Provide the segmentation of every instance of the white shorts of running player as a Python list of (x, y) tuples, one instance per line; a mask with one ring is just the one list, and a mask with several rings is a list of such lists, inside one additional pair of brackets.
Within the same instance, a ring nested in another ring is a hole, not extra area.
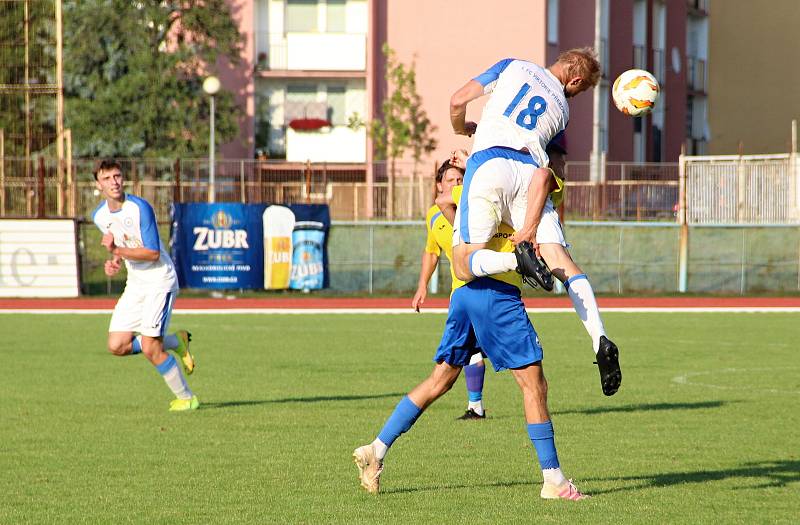
[[(473, 244), (487, 243), (496, 233), (501, 223), (509, 224), (517, 231), (523, 227), (528, 199), (528, 187), (533, 174), (536, 169), (535, 165), (504, 158), (494, 158), (485, 162), (476, 169), (468, 184), (464, 189), (454, 222), (453, 247), (463, 241)], [(557, 212), (554, 208), (549, 196), (544, 207), (536, 235), (536, 242), (541, 244), (550, 243), (559, 244), (568, 248)]]
[(110, 323), (109, 332), (137, 332), (144, 336), (153, 337), (163, 337), (170, 323), (174, 300), (177, 295), (177, 291), (138, 291), (126, 288), (116, 305)]

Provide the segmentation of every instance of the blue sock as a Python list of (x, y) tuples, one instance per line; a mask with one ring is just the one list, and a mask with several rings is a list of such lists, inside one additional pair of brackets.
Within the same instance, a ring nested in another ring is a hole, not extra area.
[(399, 436), (409, 430), (423, 411), (411, 401), (406, 395), (397, 405), (395, 409), (385, 424), (377, 438), (389, 448)]
[(133, 338), (132, 343), (132, 351), (131, 349), (130, 355), (134, 355), (138, 354), (142, 352), (141, 341), (141, 336), (137, 336)]
[(543, 423), (527, 424), (527, 431), (536, 451), (539, 462), (542, 469), (549, 469), (560, 468), (560, 466), (554, 442), (554, 432), (551, 420)]
[(484, 383), (485, 365), (468, 365), (463, 368), (465, 375), (466, 383), (469, 399), (469, 401), (476, 402), (482, 400), (482, 392)]

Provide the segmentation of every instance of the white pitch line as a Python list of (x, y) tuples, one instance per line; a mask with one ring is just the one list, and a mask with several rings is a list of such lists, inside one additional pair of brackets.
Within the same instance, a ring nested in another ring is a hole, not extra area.
[[(301, 315), (336, 314), (413, 314), (417, 312), (410, 308), (252, 308), (208, 309), (188, 309), (178, 308), (172, 312), (175, 314), (208, 315), (231, 314), (278, 314)], [(800, 313), (800, 307), (637, 307), (604, 307), (601, 311), (616, 313), (772, 313)], [(113, 309), (0, 309), (0, 314), (39, 314), (46, 315), (73, 314), (103, 314), (107, 315), (112, 313)], [(573, 312), (573, 308), (545, 308), (538, 307), (525, 309), (529, 313), (541, 314), (546, 313), (564, 313)], [(437, 314), (445, 314), (448, 310), (444, 308), (424, 308), (420, 313)]]
[[(774, 368), (727, 368), (721, 369), (696, 372), (689, 372), (672, 378), (672, 382), (681, 385), (686, 385), (697, 386), (721, 390), (743, 390), (742, 386), (729, 386), (695, 381), (690, 378), (702, 376), (708, 376), (714, 374), (727, 374), (747, 372), (766, 372), (785, 371), (787, 368), (778, 369)], [(779, 394), (800, 394), (799, 390), (783, 390), (771, 388), (757, 388), (748, 387), (747, 391), (758, 391)], [(788, 369), (795, 369), (798, 367), (788, 367)]]

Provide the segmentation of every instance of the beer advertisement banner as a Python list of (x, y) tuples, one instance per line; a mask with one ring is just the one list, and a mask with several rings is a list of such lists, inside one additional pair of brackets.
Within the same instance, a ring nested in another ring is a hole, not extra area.
[(181, 287), (227, 289), (298, 289), (306, 291), (328, 286), (327, 259), (327, 235), (330, 225), (328, 205), (279, 205), (222, 203), (218, 204), (174, 204), (171, 237), (172, 254)]
[(263, 283), (263, 257), (261, 219), (262, 208), (240, 204), (226, 203), (205, 204), (195, 203), (178, 203), (173, 206), (173, 218), (171, 236), (172, 255), (181, 288), (211, 288), (218, 289), (261, 288)]

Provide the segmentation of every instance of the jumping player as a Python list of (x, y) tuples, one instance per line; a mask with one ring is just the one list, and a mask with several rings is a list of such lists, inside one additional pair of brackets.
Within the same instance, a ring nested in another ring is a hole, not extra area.
[[(617, 346), (607, 338), (592, 288), (587, 277), (570, 257), (551, 194), (556, 186), (563, 185), (563, 169), (561, 178), (547, 165), (551, 162), (545, 147), (564, 133), (569, 117), (569, 107), (566, 100), (596, 85), (600, 75), (599, 64), (592, 49), (575, 49), (562, 53), (553, 65), (546, 69), (530, 62), (511, 59), (502, 60), (460, 88), (451, 98), (451, 122), (455, 133), (476, 135), (464, 178), (464, 192), (455, 217), (453, 249), (455, 274), (459, 279), (466, 280), (516, 269), (528, 277), (535, 277), (533, 254), (541, 255), (555, 276), (563, 282), (579, 315), (591, 337), (605, 395), (613, 395), (619, 389), (621, 378)], [(502, 221), (513, 225), (516, 230), (513, 241), (518, 246), (514, 254), (505, 254), (486, 249), (486, 244)], [(482, 114), (480, 127), (465, 120), (467, 104), (485, 94), (490, 94)]]
[[(127, 280), (125, 288), (115, 307), (109, 326), (108, 349), (113, 355), (122, 356), (142, 353), (156, 368), (176, 398), (170, 405), (169, 411), (182, 411), (198, 409), (200, 403), (187, 384), (184, 373), (191, 374), (194, 368), (194, 359), (189, 350), (190, 334), (184, 330), (165, 336), (170, 319), (174, 300), (178, 291), (177, 278), (173, 264), (160, 242), (153, 208), (143, 198), (123, 193), (123, 177), (120, 164), (112, 160), (104, 160), (94, 174), (96, 186), (105, 200), (93, 212), (93, 221), (103, 234), (101, 243), (113, 257), (104, 264), (105, 275), (112, 276), (119, 272), (123, 260), (127, 270)], [(172, 350), (180, 357), (183, 373), (174, 357), (164, 350)], [(135, 331), (141, 334), (134, 338)]]

